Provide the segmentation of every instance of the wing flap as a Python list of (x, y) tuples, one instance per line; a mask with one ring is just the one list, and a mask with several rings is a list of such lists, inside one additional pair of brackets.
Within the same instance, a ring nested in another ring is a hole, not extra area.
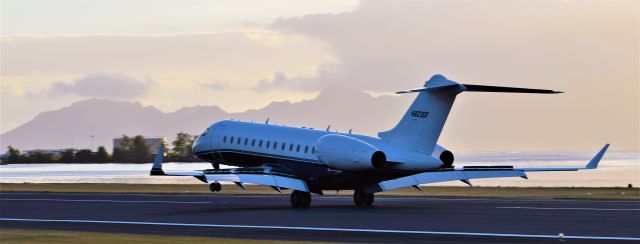
[(458, 171), (428, 172), (416, 174), (404, 177), (380, 182), (378, 184), (365, 189), (365, 192), (372, 193), (402, 188), (415, 185), (460, 180), (466, 180), (484, 178), (511, 177), (526, 177), (525, 171), (515, 170), (478, 170), (464, 171), (460, 170)]
[(305, 182), (299, 179), (275, 175), (261, 174), (205, 174), (206, 179), (209, 181), (216, 181), (240, 183), (248, 183), (260, 185), (264, 185), (281, 188), (287, 188), (301, 191), (310, 192)]

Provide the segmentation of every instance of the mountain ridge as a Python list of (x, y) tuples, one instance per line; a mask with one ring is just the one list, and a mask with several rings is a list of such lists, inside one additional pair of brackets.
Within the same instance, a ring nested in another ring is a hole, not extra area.
[[(95, 148), (101, 144), (111, 150), (112, 139), (124, 135), (164, 136), (171, 142), (178, 132), (198, 134), (211, 124), (221, 119), (232, 119), (262, 123), (268, 118), (274, 124), (325, 129), (329, 124), (333, 130), (346, 131), (353, 128), (353, 133), (374, 136), (393, 127), (413, 100), (415, 93), (399, 96), (372, 96), (364, 92), (335, 85), (331, 85), (319, 93), (317, 97), (297, 102), (277, 101), (258, 109), (250, 109), (243, 112), (228, 112), (217, 106), (204, 106), (200, 105), (184, 107), (171, 112), (164, 112), (153, 106), (144, 106), (138, 102), (91, 99), (75, 102), (65, 107), (41, 113), (28, 122), (12, 130), (0, 135), (0, 146), (4, 152), (9, 144), (23, 150), (36, 149)], [(565, 97), (531, 97), (495, 96), (492, 100), (480, 95), (465, 95), (457, 98), (438, 142), (455, 152), (500, 151), (591, 151), (599, 148), (607, 141), (618, 150), (637, 150), (632, 141), (619, 136), (614, 138), (604, 130), (585, 131), (572, 125), (589, 117), (566, 117), (565, 108), (556, 104), (571, 104)], [(536, 104), (525, 101), (535, 99)], [(533, 120), (536, 126), (530, 126)]]
[[(0, 135), (0, 144), (4, 150), (10, 145), (23, 150), (71, 148), (94, 148), (101, 145), (111, 149), (112, 139), (124, 135), (164, 136), (171, 141), (177, 132), (196, 134), (203, 130), (210, 124), (222, 119), (233, 119), (261, 122), (269, 118), (273, 123), (322, 128), (332, 123), (332, 128), (338, 128), (344, 131), (356, 126), (351, 121), (356, 110), (370, 115), (359, 116), (375, 121), (372, 116), (375, 112), (373, 108), (383, 106), (396, 106), (401, 99), (393, 97), (373, 97), (363, 92), (333, 85), (319, 93), (317, 97), (299, 102), (275, 101), (259, 109), (250, 109), (243, 112), (230, 113), (215, 105), (207, 106), (199, 105), (183, 107), (171, 112), (164, 112), (151, 105), (145, 106), (136, 101), (117, 101), (94, 98), (74, 102), (65, 107), (40, 113), (31, 120), (7, 132)], [(375, 133), (379, 123), (361, 123), (354, 131)]]

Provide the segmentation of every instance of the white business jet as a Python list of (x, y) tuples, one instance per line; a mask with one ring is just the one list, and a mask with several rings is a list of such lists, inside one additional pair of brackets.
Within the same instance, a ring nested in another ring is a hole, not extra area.
[[(456, 96), (463, 92), (495, 92), (549, 94), (562, 93), (552, 90), (461, 84), (452, 81), (441, 75), (434, 75), (420, 88), (397, 92), (398, 94), (409, 93), (418, 93), (411, 106), (393, 129), (379, 133), (378, 137), (305, 128), (300, 128), (277, 125), (230, 120), (219, 121), (208, 127), (194, 142), (193, 150), (197, 157), (212, 163), (213, 168), (199, 171), (162, 171), (163, 151), (159, 152), (151, 171), (153, 176), (192, 176), (210, 185), (210, 190), (216, 192), (221, 190), (221, 182), (232, 182), (244, 189), (246, 183), (271, 186), (274, 190), (291, 189), (291, 205), (295, 208), (306, 208), (310, 206), (312, 193), (323, 195), (323, 190), (354, 190), (353, 198), (356, 206), (371, 206), (374, 200), (374, 193), (411, 186), (420, 189), (421, 184), (458, 180), (471, 185), (470, 179), (506, 177), (518, 177), (527, 178), (526, 172), (543, 171), (573, 171), (585, 169), (595, 169), (609, 145), (605, 145), (583, 168), (521, 168), (510, 166), (470, 166), (458, 167), (453, 165), (454, 155), (437, 142)], [(238, 168), (220, 169), (219, 164), (234, 166)]]

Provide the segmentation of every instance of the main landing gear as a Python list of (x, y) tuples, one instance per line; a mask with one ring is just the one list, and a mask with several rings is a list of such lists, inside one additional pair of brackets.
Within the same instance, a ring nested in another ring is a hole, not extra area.
[(305, 192), (296, 190), (294, 190), (291, 195), (291, 204), (293, 208), (307, 208), (310, 206), (311, 202), (311, 195), (309, 192)]
[(374, 195), (373, 193), (367, 194), (365, 193), (361, 190), (356, 190), (353, 197), (355, 205), (358, 207), (367, 207), (372, 205), (374, 201)]
[(209, 190), (212, 192), (217, 192), (221, 191), (221, 184), (216, 182), (215, 183), (211, 183), (209, 186)]

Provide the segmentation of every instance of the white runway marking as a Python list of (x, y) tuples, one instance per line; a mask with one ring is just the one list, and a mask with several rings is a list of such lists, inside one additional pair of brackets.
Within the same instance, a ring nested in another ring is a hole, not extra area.
[(69, 202), (101, 202), (124, 203), (162, 203), (185, 204), (211, 204), (214, 202), (192, 201), (169, 201), (147, 200), (119, 200), (97, 199), (34, 199), (19, 199), (3, 198), (2, 201), (46, 201)]
[[(205, 227), (228, 228), (255, 229), (268, 229), (291, 230), (320, 231), (347, 232), (382, 233), (407, 234), (447, 235), (472, 236), (499, 237), (545, 238), (550, 238), (559, 239), (558, 235), (515, 234), (493, 233), (459, 232), (424, 231), (410, 230), (373, 229), (337, 228), (309, 227), (287, 226), (268, 226), (246, 225), (207, 224), (174, 223), (166, 222), (145, 222), (123, 221), (84, 220), (54, 219), (32, 219), (10, 218), (0, 218), (0, 221), (42, 222), (75, 223), (110, 224), (133, 225), (179, 226), (190, 227)], [(640, 241), (640, 237), (623, 237), (601, 236), (578, 236), (566, 235), (561, 238), (568, 239), (610, 240), (617, 240)]]
[[(506, 198), (502, 199), (498, 198), (453, 198), (445, 197), (423, 196), (376, 196), (376, 201), (383, 200), (405, 200), (428, 201), (472, 201), (485, 202), (577, 202), (600, 203), (621, 203), (640, 204), (640, 201), (630, 200), (622, 200), (618, 201), (614, 200), (601, 200), (579, 199), (520, 199)], [(123, 194), (119, 193), (40, 193), (18, 192), (1, 192), (0, 195), (65, 195), (80, 196), (84, 195), (103, 196), (132, 196), (155, 197), (194, 197), (215, 198), (219, 197), (224, 198), (278, 198), (289, 197), (289, 194), (259, 195), (245, 195), (223, 194), (194, 194), (190, 193), (180, 194), (162, 194), (140, 193), (127, 193)], [(352, 195), (341, 195), (339, 196), (315, 196), (313, 200), (347, 200), (352, 201)]]
[(502, 209), (524, 209), (545, 210), (580, 210), (599, 211), (640, 211), (640, 209), (621, 209), (601, 208), (562, 208), (542, 207), (520, 207), (514, 206), (512, 207), (497, 207), (495, 208)]

